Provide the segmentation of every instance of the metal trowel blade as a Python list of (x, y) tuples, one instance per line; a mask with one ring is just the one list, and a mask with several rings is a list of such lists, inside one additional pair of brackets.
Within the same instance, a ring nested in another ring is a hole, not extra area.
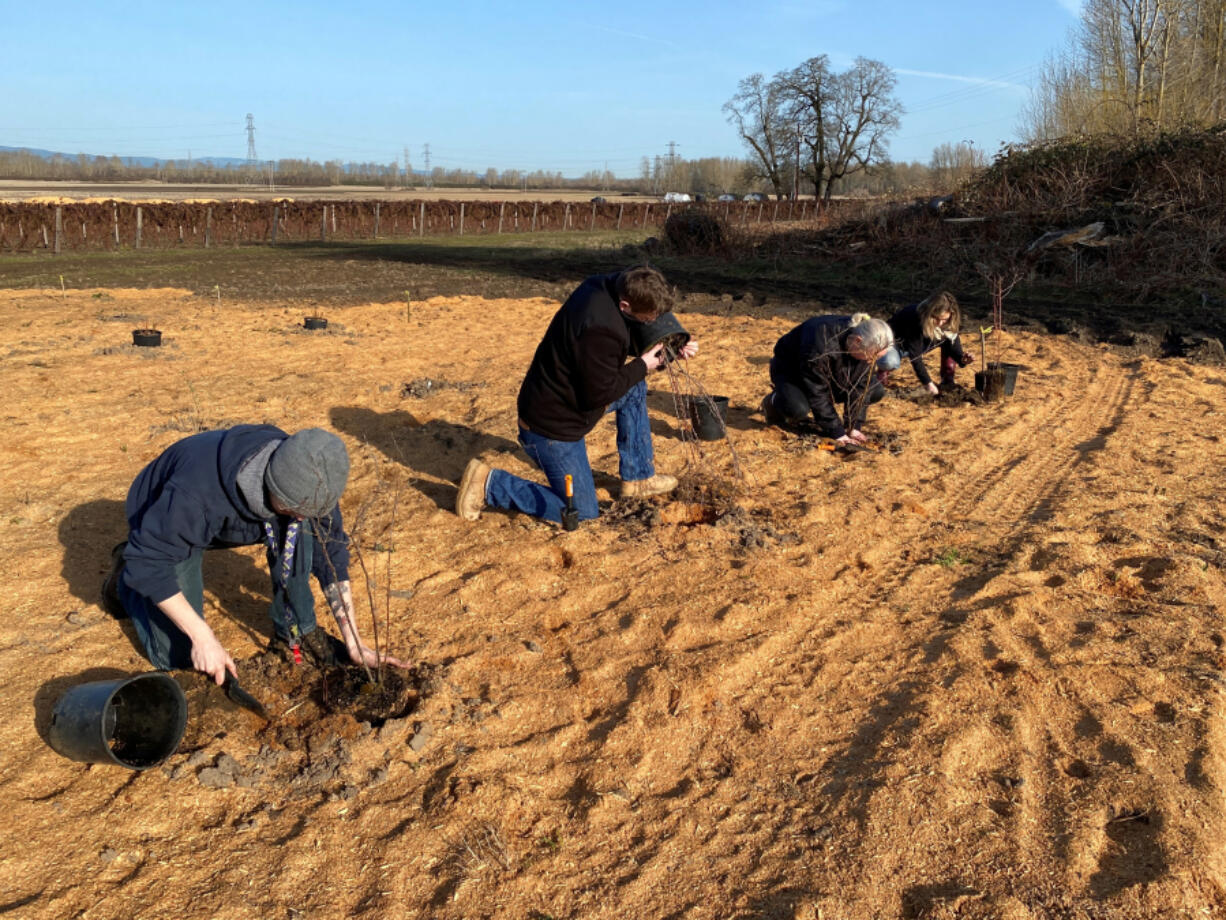
[(271, 722), (271, 717), (263, 704), (254, 696), (243, 688), (233, 676), (227, 672), (223, 688), (228, 698), (234, 703), (260, 716), (266, 720)]

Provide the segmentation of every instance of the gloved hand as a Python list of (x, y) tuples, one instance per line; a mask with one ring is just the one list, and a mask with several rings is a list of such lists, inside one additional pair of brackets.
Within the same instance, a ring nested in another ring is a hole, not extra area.
[(968, 351), (964, 351), (962, 357), (958, 362), (959, 366), (964, 368), (971, 364), (975, 361), (975, 356)]

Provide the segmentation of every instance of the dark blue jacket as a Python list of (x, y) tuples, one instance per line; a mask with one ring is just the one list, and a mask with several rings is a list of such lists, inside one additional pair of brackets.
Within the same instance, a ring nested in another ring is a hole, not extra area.
[[(264, 521), (271, 521), (282, 540), (287, 518), (260, 518), (250, 508), (237, 488), (237, 474), (243, 463), (270, 441), (287, 439), (287, 433), (270, 425), (242, 425), (228, 429), (205, 432), (177, 441), (141, 471), (130, 488), (125, 507), (130, 532), (124, 556), (126, 584), (158, 604), (180, 591), (173, 568), (201, 549), (266, 544)], [(348, 579), (348, 538), (344, 532), (339, 505), (314, 528), (324, 539), (315, 541), (311, 569), (322, 585)]]
[(553, 440), (572, 442), (580, 440), (593, 429), (609, 406), (645, 378), (647, 371), (644, 361), (627, 361), (632, 346), (625, 316), (620, 311), (616, 284), (620, 272), (586, 278), (556, 313), (536, 351), (518, 395), (517, 406), (520, 419), (535, 433)]
[[(866, 393), (875, 377), (867, 363), (856, 359), (847, 352), (846, 341), (851, 325), (849, 316), (816, 316), (800, 324), (778, 340), (770, 366), (770, 374), (773, 384), (789, 383), (799, 388), (805, 395), (815, 420), (826, 434), (834, 438), (842, 437), (848, 428), (858, 428), (864, 423), (869, 400)], [(845, 408), (841, 419), (839, 411), (840, 403)]]

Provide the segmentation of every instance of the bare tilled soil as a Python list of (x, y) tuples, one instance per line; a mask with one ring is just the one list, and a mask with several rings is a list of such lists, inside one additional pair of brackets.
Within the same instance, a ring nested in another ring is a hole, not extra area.
[[(813, 436), (764, 428), (758, 410), (772, 344), (794, 319), (688, 313), (680, 318), (703, 344), (689, 371), (731, 402), (728, 429), (746, 479), (736, 482), (728, 443), (711, 441), (692, 465), (664, 376), (653, 376), (650, 398), (658, 466), (685, 479), (673, 500), (612, 502), (617, 462), (611, 421), (588, 438), (606, 515), (572, 533), (499, 512), (465, 524), (452, 513), (456, 481), (471, 455), (534, 476), (515, 442), (515, 391), (556, 301), (450, 298), (327, 306), (328, 330), (306, 332), (299, 305), (213, 301), (170, 289), (2, 292), (4, 600), (0, 637), (1, 761), (0, 913), (33, 918), (507, 917), (512, 918), (1131, 918), (1224, 916), (1226, 739), (1222, 726), (1223, 602), (1222, 410), (1226, 376), (1220, 368), (1134, 356), (1035, 331), (1008, 333), (1002, 356), (1023, 366), (1014, 396), (1000, 403), (919, 397), (905, 368), (869, 419), (881, 451), (835, 454)], [(373, 595), (380, 641), (414, 666), (370, 693), (364, 675), (291, 666), (268, 654), (267, 577), (260, 548), (208, 554), (205, 612), (272, 721), (238, 708), (199, 675), (176, 674), (189, 699), (188, 731), (177, 753), (147, 772), (67, 761), (46, 744), (52, 705), (74, 683), (148, 670), (129, 626), (100, 610), (97, 593), (113, 544), (124, 535), (122, 500), (135, 473), (172, 441), (203, 428), (265, 420), (289, 429), (327, 425), (349, 444), (354, 470), (342, 504), (376, 586), (369, 596), (354, 571), (368, 641)], [(133, 348), (130, 330), (147, 322), (164, 331), (161, 349)]]

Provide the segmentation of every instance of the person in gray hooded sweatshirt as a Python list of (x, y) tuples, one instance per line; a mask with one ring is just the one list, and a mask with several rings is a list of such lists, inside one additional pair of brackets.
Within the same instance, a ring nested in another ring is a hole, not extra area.
[[(103, 586), (104, 605), (116, 616), (130, 616), (150, 661), (159, 669), (197, 669), (223, 684), (227, 671), (237, 677), (234, 661), (203, 618), (202, 558), (204, 550), (261, 544), (265, 546), (272, 582), (272, 647), (288, 659), (321, 665), (339, 663), (344, 653), (355, 663), (378, 664), (378, 655), (363, 643), (357, 629), (349, 580), (349, 550), (338, 502), (347, 482), (350, 461), (344, 445), (336, 435), (316, 427), (290, 435), (270, 425), (241, 425), (229, 429), (205, 432), (175, 442), (139, 473), (128, 492), (125, 509), (130, 531), (127, 541), (114, 549), (112, 571)], [(317, 629), (309, 575), (317, 577), (335, 617), (344, 644)], [(403, 667), (399, 660), (385, 655), (386, 663)]]

